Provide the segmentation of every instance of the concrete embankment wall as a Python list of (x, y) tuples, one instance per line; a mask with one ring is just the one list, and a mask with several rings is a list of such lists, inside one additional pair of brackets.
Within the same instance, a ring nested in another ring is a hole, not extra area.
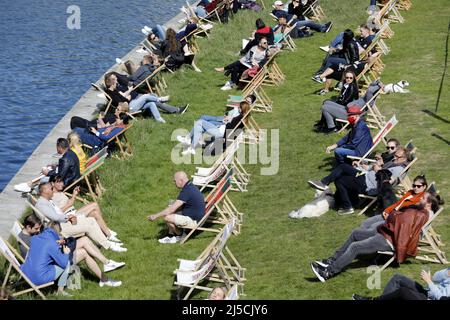
[[(90, 88), (55, 126), (43, 140), (5, 188), (0, 195), (0, 236), (8, 239), (10, 230), (15, 220), (19, 219), (27, 208), (26, 199), (22, 198), (22, 194), (13, 190), (14, 185), (31, 180), (37, 177), (43, 166), (58, 161), (53, 156), (56, 152), (56, 140), (60, 137), (66, 137), (70, 129), (70, 120), (74, 115), (89, 119), (93, 118), (97, 111), (97, 105), (105, 103), (105, 99), (98, 96), (99, 92)], [(141, 60), (144, 54), (135, 52), (140, 46), (139, 44), (120, 59), (124, 61), (130, 60), (138, 64)], [(177, 22), (185, 16), (181, 13), (165, 23), (165, 27), (179, 30), (181, 25)], [(104, 73), (112, 71), (123, 73), (120, 66), (116, 64)]]

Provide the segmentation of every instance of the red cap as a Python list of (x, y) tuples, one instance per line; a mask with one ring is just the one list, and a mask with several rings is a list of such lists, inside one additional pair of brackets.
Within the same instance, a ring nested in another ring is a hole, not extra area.
[(357, 105), (350, 105), (347, 110), (348, 115), (358, 115), (362, 113), (361, 108)]

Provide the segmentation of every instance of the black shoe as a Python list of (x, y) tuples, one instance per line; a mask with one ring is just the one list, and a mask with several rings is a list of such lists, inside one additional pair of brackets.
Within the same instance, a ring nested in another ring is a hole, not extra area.
[(314, 262), (311, 263), (311, 268), (313, 272), (316, 276), (321, 282), (324, 282), (332, 277), (333, 277), (333, 275), (330, 269), (331, 268), (325, 268)]
[(331, 21), (325, 24), (326, 28), (327, 27), (325, 31), (325, 33), (327, 33), (331, 30), (332, 26), (332, 22)]
[(184, 114), (187, 110), (189, 108), (189, 104), (184, 105), (186, 106), (180, 108), (179, 110), (179, 114)]
[(323, 183), (319, 180), (309, 180), (308, 183), (310, 186), (316, 189), (323, 191), (329, 188), (326, 184)]
[(352, 296), (352, 300), (374, 300), (372, 299), (374, 298), (370, 297), (361, 296), (357, 294), (353, 294)]
[(321, 260), (316, 260), (315, 262), (319, 265), (323, 267), (328, 267), (334, 263), (335, 261), (336, 260), (332, 257), (329, 258)]
[(329, 134), (337, 132), (337, 130), (334, 126), (333, 128), (324, 128), (323, 133), (325, 134)]

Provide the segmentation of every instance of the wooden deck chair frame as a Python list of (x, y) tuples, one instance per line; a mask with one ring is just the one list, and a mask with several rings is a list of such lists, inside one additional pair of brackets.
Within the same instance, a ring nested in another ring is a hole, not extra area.
[(108, 112), (110, 108), (112, 103), (112, 99), (106, 92), (103, 84), (91, 83), (91, 86), (96, 90), (101, 92), (105, 97), (107, 101), (107, 102), (105, 105), (105, 113), (109, 113)]
[[(387, 17), (389, 13), (389, 9), (392, 4), (395, 0), (390, 0), (390, 1), (381, 7), (379, 12), (376, 14), (375, 18), (375, 22), (380, 25), (383, 25), (385, 21), (391, 22), (391, 20), (387, 18)], [(389, 24), (388, 24), (381, 36), (385, 37), (383, 38), (392, 38), (395, 34)]]
[[(68, 191), (79, 184), (80, 182), (84, 181), (88, 190), (87, 194), (91, 199), (92, 201), (96, 201), (101, 198), (102, 194), (105, 190), (101, 184), (96, 172), (98, 168), (102, 166), (107, 156), (107, 148), (105, 147), (89, 159), (88, 160), (84, 173), (80, 177), (80, 178), (73, 182), (68, 186), (64, 188), (64, 193), (68, 194)], [(77, 197), (76, 199), (88, 204), (88, 201), (81, 197)]]
[[(242, 223), (242, 218), (243, 214), (238, 211), (227, 195), (231, 188), (232, 178), (234, 171), (230, 168), (217, 184), (210, 192), (206, 198), (205, 213), (201, 220), (197, 224), (194, 228), (185, 228), (190, 229), (189, 233), (182, 239), (181, 244), (184, 244), (192, 235), (196, 231), (207, 231), (220, 233), (222, 229), (206, 228), (202, 226), (207, 222), (225, 225), (233, 218), (238, 222), (234, 231), (236, 234), (240, 233), (240, 226)], [(215, 210), (217, 212), (214, 216), (212, 215)]]
[[(167, 88), (168, 87), (166, 82), (162, 73), (162, 71), (167, 69), (165, 63), (164, 63), (157, 68), (148, 76), (134, 87), (133, 90), (134, 91), (145, 86), (146, 86), (147, 89), (149, 93), (155, 93), (155, 91), (158, 96), (162, 96), (165, 92)], [(151, 80), (153, 80), (155, 84), (154, 83), (154, 88), (152, 88), (151, 84)]]
[(255, 112), (272, 112), (273, 101), (269, 97), (263, 88), (262, 84), (264, 80), (265, 76), (262, 72), (256, 75), (244, 88), (241, 96), (229, 96), (229, 99), (227, 103), (228, 106), (235, 106), (236, 103), (239, 103), (248, 96), (252, 94), (256, 97), (256, 99), (252, 106)]
[(380, 268), (377, 270), (378, 274), (381, 274), (382, 270), (383, 271), (390, 265), (394, 262), (395, 258), (395, 253), (392, 251), (377, 251), (377, 254), (384, 256), (388, 256), (390, 257), (386, 263)]
[[(377, 98), (381, 95), (382, 91), (381, 89), (375, 93), (369, 101), (367, 101), (361, 109), (365, 116), (365, 121), (369, 128), (382, 129), (386, 123), (385, 118), (380, 112), (376, 106), (376, 102)], [(344, 124), (338, 132), (339, 133), (345, 130), (349, 126), (349, 122), (347, 120), (343, 119), (336, 118), (336, 121)]]
[(373, 145), (362, 157), (348, 156), (347, 157), (351, 159), (356, 160), (359, 164), (363, 162), (364, 161), (375, 162), (375, 160), (372, 160), (368, 158), (371, 153), (373, 152), (380, 142), (385, 140), (385, 138), (390, 131), (395, 127), (398, 122), (395, 115), (394, 114), (391, 118), (382, 129), (380, 129), (376, 136), (373, 139)]
[(405, 11), (409, 10), (412, 6), (412, 2), (409, 0), (399, 0), (396, 5), (396, 7), (400, 10), (405, 10)]
[(381, 76), (381, 72), (383, 71), (385, 66), (381, 60), (382, 52), (378, 52), (371, 56), (370, 60), (365, 65), (362, 71), (358, 74), (356, 79), (360, 88), (360, 91), (364, 90), (365, 91), (371, 83)]
[(405, 20), (400, 13), (397, 7), (399, 0), (389, 0), (384, 6), (383, 4), (383, 8), (386, 8), (386, 12), (384, 16), (387, 20), (394, 22), (403, 23), (405, 22)]
[(16, 296), (35, 291), (43, 300), (47, 300), (45, 296), (40, 289), (51, 286), (55, 282), (51, 282), (37, 286), (24, 274), (20, 268), (20, 264), (19, 260), (23, 262), (23, 259), (12, 246), (5, 240), (0, 237), (0, 253), (6, 260), (9, 263), (5, 277), (2, 284), (2, 289), (6, 288), (12, 269), (15, 269), (21, 278), (27, 283), (30, 288), (22, 291), (13, 293), (12, 296)]
[(28, 200), (27, 199), (26, 203), (33, 211), (39, 218), (42, 222), (44, 226), (45, 226), (50, 223), (50, 221), (41, 211), (36, 208), (34, 204), (33, 204)]
[(304, 15), (315, 21), (319, 21), (327, 19), (326, 18), (326, 16), (321, 6), (320, 5), (318, 0), (315, 0), (315, 1), (311, 3), (307, 9), (305, 10)]
[[(441, 207), (427, 222), (422, 228), (422, 236), (419, 242), (418, 250), (421, 254), (416, 255), (416, 259), (424, 261), (432, 262), (437, 263), (448, 264), (449, 262), (446, 257), (445, 254), (439, 247), (443, 245), (440, 238), (436, 233), (432, 227), (432, 223), (435, 219), (444, 209), (444, 207)], [(435, 255), (435, 257), (430, 257), (429, 254)]]
[(370, 52), (375, 48), (377, 48), (385, 55), (389, 54), (390, 50), (390, 49), (386, 44), (382, 38), (382, 36), (389, 24), (388, 21), (385, 21), (381, 28), (376, 34), (370, 45), (360, 54), (360, 60), (362, 60), (367, 57), (368, 57)]
[[(234, 231), (236, 224), (236, 220), (232, 219), (220, 232), (200, 255), (195, 261), (188, 261), (190, 266), (188, 270), (181, 269), (183, 259), (177, 259), (180, 263), (180, 268), (174, 271), (174, 274), (184, 271), (201, 271), (196, 280), (192, 284), (180, 283), (176, 281), (173, 283), (180, 288), (189, 288), (188, 292), (184, 295), (183, 300), (187, 300), (195, 289), (210, 291), (210, 288), (198, 285), (201, 281), (205, 280), (223, 283), (228, 287), (237, 284), (241, 290), (241, 295), (243, 295), (243, 287), (245, 279), (245, 273), (246, 269), (242, 267), (236, 258), (226, 244), (229, 238)], [(214, 269), (218, 269), (218, 273), (213, 273)]]
[(215, 9), (208, 13), (206, 17), (199, 17), (195, 12), (188, 0), (186, 0), (187, 9), (189, 10), (190, 16), (194, 17), (199, 21), (205, 21), (209, 23), (214, 24), (215, 22), (211, 20), (216, 17), (220, 24), (221, 23), (222, 23), (219, 12), (221, 9), (222, 11), (224, 7), (230, 3), (230, 0), (223, 0), (217, 4)]
[(113, 142), (115, 142), (119, 149), (119, 152), (120, 156), (117, 156), (117, 159), (122, 160), (124, 160), (132, 156), (133, 156), (133, 150), (131, 145), (126, 136), (126, 132), (133, 127), (133, 123), (130, 123), (129, 125), (124, 128), (125, 129), (121, 131), (107, 141), (107, 145)]
[[(212, 175), (220, 166), (225, 165), (229, 169), (233, 169), (233, 173), (232, 182), (233, 186), (230, 190), (243, 192), (247, 191), (247, 186), (250, 181), (250, 174), (248, 173), (240, 162), (236, 154), (239, 147), (243, 140), (243, 133), (238, 135), (219, 157), (214, 163), (212, 167), (208, 168), (196, 167), (196, 172), (194, 176), (204, 177)], [(217, 185), (208, 183), (205, 187), (214, 187)], [(201, 190), (205, 189), (203, 186)]]
[(10, 228), (10, 233), (18, 243), (24, 247), (27, 251), (29, 250), (29, 246), (19, 237), (19, 235), (22, 231), (24, 227), (20, 222), (16, 220), (13, 225), (11, 229)]
[[(244, 133), (243, 138), (243, 144), (258, 144), (262, 139), (261, 130), (255, 119), (253, 118), (252, 113), (253, 106), (251, 106), (249, 110), (243, 117), (237, 125), (233, 129), (226, 133), (226, 144), (230, 137), (234, 137), (242, 124)], [(247, 122), (243, 121), (247, 118)]]
[(294, 24), (289, 27), (286, 28), (284, 32), (282, 37), (280, 39), (276, 44), (281, 44), (283, 49), (287, 48), (293, 52), (297, 49), (297, 46), (294, 41), (291, 35), (291, 33), (296, 27), (296, 25)]

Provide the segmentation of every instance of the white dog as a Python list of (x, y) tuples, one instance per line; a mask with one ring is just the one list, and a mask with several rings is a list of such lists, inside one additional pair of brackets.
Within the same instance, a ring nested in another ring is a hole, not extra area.
[(317, 190), (315, 195), (315, 199), (309, 203), (305, 205), (298, 210), (295, 210), (289, 213), (289, 217), (295, 219), (303, 218), (318, 217), (326, 213), (330, 208), (334, 206), (334, 199), (333, 194), (330, 189), (326, 189), (325, 191), (321, 191)]
[(405, 80), (402, 80), (395, 84), (392, 83), (385, 85), (383, 92), (387, 94), (390, 93), (407, 93), (411, 92), (405, 87), (409, 86), (409, 82)]

